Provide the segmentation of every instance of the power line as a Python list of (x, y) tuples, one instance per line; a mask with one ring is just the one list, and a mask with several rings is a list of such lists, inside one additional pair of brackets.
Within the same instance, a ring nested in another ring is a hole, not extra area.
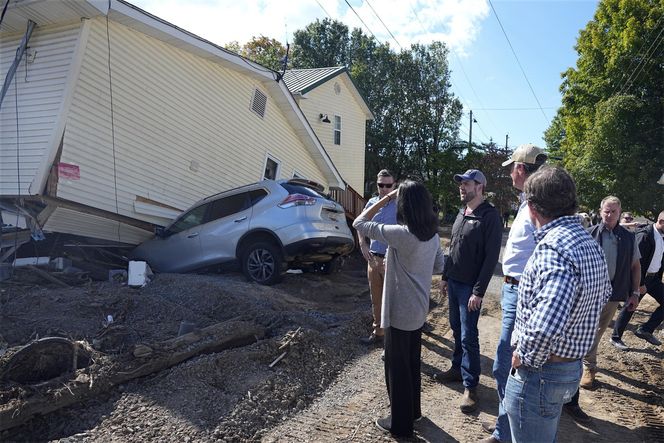
[(322, 5), (318, 0), (315, 0), (316, 2), (325, 13), (328, 17), (329, 18), (332, 20), (332, 18), (331, 16)]
[(548, 123), (549, 119), (544, 111), (542, 106), (524, 70), (504, 28), (495, 9), (491, 0), (488, 1), (491, 7), (503, 33), (514, 56), (521, 71), (540, 110), (540, 111)]
[(403, 50), (403, 48), (396, 38), (392, 33), (378, 14), (369, 2), (368, 0), (365, 0), (366, 3), (370, 8), (374, 14), (383, 25), (383, 26), (387, 31), (389, 34), (399, 47), (399, 48)]
[[(513, 108), (475, 108), (472, 110), (477, 111), (529, 111), (538, 110), (541, 108), (535, 107), (526, 107), (520, 108), (517, 107)], [(542, 109), (557, 109), (557, 107), (545, 107)]]
[(633, 84), (632, 77), (634, 77), (634, 82), (637, 78), (643, 68), (654, 54), (662, 41), (661, 39), (654, 48), (651, 53), (653, 46), (660, 38), (664, 30), (663, 26), (659, 33), (655, 38), (646, 52), (644, 56), (636, 67), (634, 71), (630, 76), (621, 89), (618, 94), (619, 95), (628, 90)]
[[(636, 70), (646, 54), (641, 55), (641, 50), (646, 45), (644, 44), (637, 53), (637, 57), (635, 57), (631, 60), (629, 65), (627, 69), (623, 73), (632, 72), (632, 73), (635, 71), (631, 71), (633, 65), (636, 59), (639, 59), (640, 61), (635, 68)], [(657, 28), (664, 17), (664, 13), (659, 19), (653, 28), (649, 33), (649, 34), (644, 40), (644, 42), (648, 41), (652, 34)], [(621, 87), (620, 91), (618, 95), (620, 95), (623, 89), (627, 83), (627, 80)], [(628, 76), (628, 82), (631, 77), (631, 73), (629, 78)], [(648, 48), (647, 53), (650, 48)], [(624, 73), (623, 76), (624, 78)], [(614, 92), (615, 94), (615, 89)]]
[(380, 41), (378, 39), (371, 30), (361, 18), (359, 15), (347, 0), (345, 0), (345, 2), (352, 11), (373, 37), (378, 41)]

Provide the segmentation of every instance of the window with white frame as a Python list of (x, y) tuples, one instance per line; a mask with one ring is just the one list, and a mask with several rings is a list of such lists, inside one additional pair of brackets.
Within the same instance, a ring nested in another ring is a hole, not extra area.
[(263, 177), (263, 179), (267, 179), (276, 180), (277, 176), (278, 176), (279, 162), (275, 159), (269, 156), (266, 159)]
[(335, 115), (334, 118), (334, 144), (336, 145), (340, 145), (341, 143), (341, 116)]

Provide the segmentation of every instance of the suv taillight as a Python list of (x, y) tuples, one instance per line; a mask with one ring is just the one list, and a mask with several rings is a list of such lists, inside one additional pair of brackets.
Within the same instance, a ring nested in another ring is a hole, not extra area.
[(286, 197), (278, 206), (282, 208), (289, 208), (295, 206), (300, 206), (315, 205), (317, 200), (313, 197), (295, 193), (296, 194), (291, 194)]

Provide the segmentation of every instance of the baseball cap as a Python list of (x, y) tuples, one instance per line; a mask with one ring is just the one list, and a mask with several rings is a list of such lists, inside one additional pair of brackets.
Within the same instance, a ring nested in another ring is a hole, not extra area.
[(515, 162), (533, 164), (537, 164), (537, 160), (539, 156), (544, 156), (544, 161), (549, 157), (545, 154), (544, 150), (532, 144), (524, 144), (517, 147), (512, 154), (510, 158), (506, 161), (502, 163), (502, 166), (507, 166)]
[(485, 175), (479, 170), (475, 169), (470, 169), (462, 174), (458, 174), (454, 175), (454, 179), (456, 182), (460, 182), (464, 180), (473, 180), (481, 184), (486, 186), (487, 182)]

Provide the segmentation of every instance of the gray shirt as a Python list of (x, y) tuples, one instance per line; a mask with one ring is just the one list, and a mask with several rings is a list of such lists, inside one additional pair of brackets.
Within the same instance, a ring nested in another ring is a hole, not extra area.
[[(601, 242), (607, 264), (609, 276), (609, 280), (613, 281), (615, 275), (618, 250), (618, 240), (613, 232), (605, 228), (602, 232), (602, 242)], [(637, 242), (635, 240), (631, 264), (632, 262), (640, 260), (641, 257)]]
[(382, 328), (392, 327), (407, 331), (413, 331), (422, 327), (428, 313), (432, 274), (442, 272), (444, 260), (444, 254), (440, 246), (440, 239), (437, 233), (428, 241), (421, 241), (414, 235), (409, 232), (407, 227), (402, 225), (389, 225), (373, 222), (361, 216), (354, 221), (353, 225), (361, 235), (386, 243), (388, 247), (385, 262), (385, 277), (382, 300), (381, 323)]

